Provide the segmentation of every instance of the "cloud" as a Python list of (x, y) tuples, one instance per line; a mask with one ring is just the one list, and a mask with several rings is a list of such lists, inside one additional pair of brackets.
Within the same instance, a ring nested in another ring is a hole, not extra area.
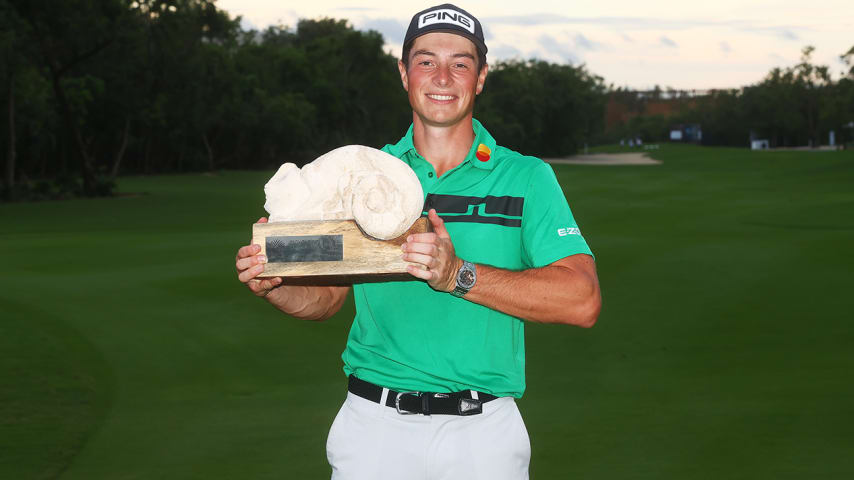
[(810, 30), (809, 28), (803, 27), (781, 26), (763, 27), (765, 26), (743, 26), (738, 28), (740, 31), (762, 35), (769, 35), (791, 41), (800, 41), (800, 36), (795, 30)]
[(595, 52), (606, 51), (611, 50), (610, 45), (596, 41), (588, 37), (581, 33), (576, 33), (573, 39), (576, 50)]
[(504, 16), (484, 17), (480, 19), (482, 24), (491, 25), (499, 24), (504, 25), (530, 26), (554, 24), (573, 23), (573, 19), (562, 15), (544, 14), (534, 14), (522, 16)]
[(252, 22), (245, 17), (241, 17), (240, 20), (240, 25), (241, 29), (245, 31), (254, 30), (259, 31), (260, 29)]
[(645, 29), (660, 29), (681, 30), (701, 26), (728, 26), (730, 22), (715, 21), (692, 19), (682, 19), (676, 20), (647, 17), (571, 17), (544, 13), (519, 16), (504, 16), (486, 17), (482, 20), (482, 24), (494, 24), (520, 26), (565, 25), (571, 24), (590, 25), (603, 25), (636, 30)]
[[(695, 28), (712, 27), (733, 29), (739, 31), (763, 35), (769, 35), (793, 41), (799, 40), (802, 36), (797, 32), (811, 31), (811, 27), (786, 25), (774, 25), (770, 26), (759, 24), (752, 20), (712, 20), (696, 18), (666, 19), (651, 17), (612, 16), (592, 17), (573, 17), (542, 13), (514, 16), (502, 16), (484, 17), (481, 22), (487, 25), (534, 26), (553, 25), (591, 25), (608, 26), (622, 30), (656, 30), (679, 31)], [(632, 42), (631, 37), (621, 33), (624, 40)]]
[(797, 34), (790, 30), (786, 29), (779, 31), (779, 35), (783, 38), (789, 40), (795, 41), (799, 40), (799, 36)]
[(515, 47), (510, 45), (504, 44), (499, 44), (494, 47), (490, 47), (489, 53), (489, 57), (500, 59), (517, 58), (522, 58), (522, 51)]
[(482, 25), (483, 32), (485, 41), (487, 42), (487, 46), (489, 46), (488, 42), (494, 39), (495, 38), (491, 31), (492, 30), (487, 27), (488, 26)]
[(392, 18), (377, 18), (375, 19), (367, 19), (360, 22), (358, 28), (361, 30), (374, 30), (380, 32), (385, 40), (387, 44), (402, 44), (407, 26), (396, 19)]
[(334, 8), (334, 10), (341, 11), (364, 12), (373, 11), (377, 11), (378, 9), (377, 8), (369, 7), (336, 7), (338, 8)]
[(659, 39), (660, 44), (667, 47), (674, 48), (678, 48), (678, 44), (667, 36), (662, 35)]
[(629, 43), (633, 43), (636, 41), (631, 37), (623, 33), (620, 34), (624, 41)]
[(572, 63), (578, 63), (579, 59), (573, 50), (569, 48), (567, 44), (557, 41), (554, 37), (547, 35), (541, 35), (537, 41), (539, 45), (545, 49), (547, 57), (557, 57), (564, 61), (568, 61)]
[(575, 38), (575, 43), (576, 47), (589, 50), (594, 50), (594, 44), (582, 34), (577, 34)]
[(728, 42), (722, 40), (719, 44), (720, 49), (723, 53), (728, 54), (732, 52), (732, 49)]

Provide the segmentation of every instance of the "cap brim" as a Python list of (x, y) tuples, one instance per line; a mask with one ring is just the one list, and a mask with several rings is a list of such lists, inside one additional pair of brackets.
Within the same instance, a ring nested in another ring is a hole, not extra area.
[(449, 33), (461, 36), (469, 40), (473, 43), (480, 53), (484, 54), (485, 56), (488, 50), (485, 44), (472, 34), (464, 32), (459, 29), (447, 28), (434, 28), (436, 29), (423, 30), (409, 39), (404, 45), (413, 43), (418, 37), (431, 33)]

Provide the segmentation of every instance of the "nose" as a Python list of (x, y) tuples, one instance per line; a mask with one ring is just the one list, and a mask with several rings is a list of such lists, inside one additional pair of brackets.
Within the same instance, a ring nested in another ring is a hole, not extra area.
[(444, 87), (450, 84), (451, 79), (450, 76), (450, 68), (446, 66), (442, 66), (437, 69), (437, 73), (434, 77), (434, 83), (438, 86)]

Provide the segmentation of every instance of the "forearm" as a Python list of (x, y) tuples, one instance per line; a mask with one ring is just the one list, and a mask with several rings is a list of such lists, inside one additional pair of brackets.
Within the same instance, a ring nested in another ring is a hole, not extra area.
[[(575, 254), (560, 259), (545, 267), (518, 271), (512, 271), (478, 264), (475, 284), (462, 298), (522, 319), (545, 323), (559, 323), (590, 327), (596, 322), (601, 306), (598, 278), (592, 256), (584, 254)], [(410, 274), (427, 282), (435, 291), (452, 292), (457, 285), (457, 276), (464, 261), (456, 255), (453, 244), (443, 222), (434, 209), (430, 209), (427, 215), (435, 232), (410, 235), (402, 246), (404, 260), (413, 264), (406, 268)]]
[(283, 285), (271, 290), (264, 298), (277, 309), (293, 317), (306, 320), (325, 320), (338, 312), (346, 299), (350, 287), (318, 286), (303, 286)]
[[(520, 271), (511, 271), (483, 265), (477, 265), (477, 283), (464, 297), (465, 299), (525, 320), (544, 323), (556, 323), (590, 327), (596, 322), (601, 306), (601, 298), (595, 271), (592, 267), (593, 260), (584, 254), (585, 259), (577, 259), (570, 263), (582, 265), (572, 266), (553, 264), (545, 267)], [(585, 262), (591, 263), (591, 268), (586, 268)]]

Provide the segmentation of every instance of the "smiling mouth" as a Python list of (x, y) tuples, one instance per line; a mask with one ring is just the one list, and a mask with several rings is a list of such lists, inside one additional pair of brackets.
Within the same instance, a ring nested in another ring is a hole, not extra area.
[(449, 95), (427, 94), (426, 96), (431, 99), (433, 100), (440, 101), (449, 101), (454, 99), (455, 97), (451, 95), (450, 95)]

